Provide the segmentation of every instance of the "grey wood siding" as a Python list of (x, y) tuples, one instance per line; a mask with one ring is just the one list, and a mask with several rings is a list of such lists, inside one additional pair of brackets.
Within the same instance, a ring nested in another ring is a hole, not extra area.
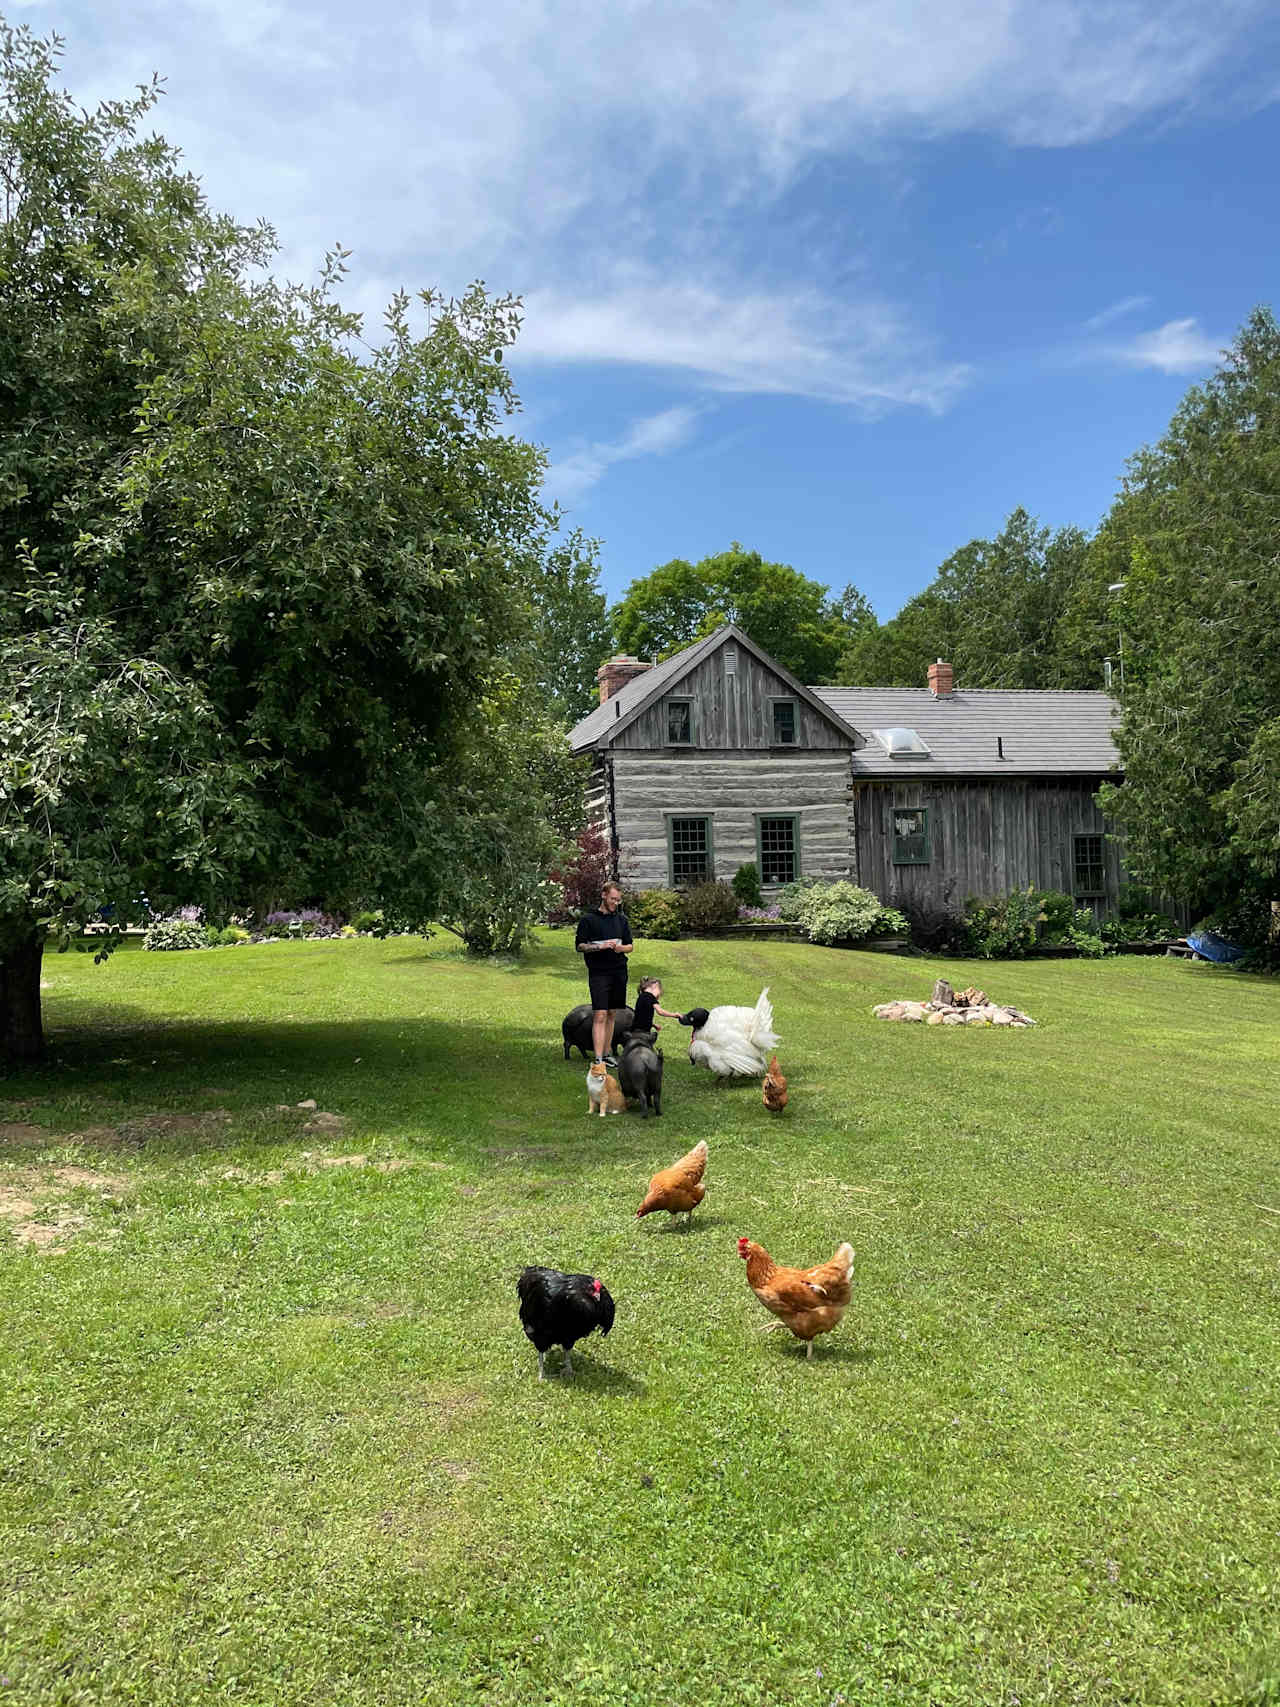
[[(1103, 835), (1104, 895), (1092, 904), (1101, 913), (1113, 913), (1125, 877), (1119, 847), (1106, 834), (1109, 827), (1093, 797), (1101, 779), (1028, 780), (1014, 781), (885, 783), (862, 781), (855, 785), (853, 811), (862, 883), (890, 905), (905, 901), (935, 909), (961, 910), (968, 896), (1000, 896), (1027, 885), (1073, 893), (1075, 835)], [(924, 807), (928, 810), (929, 863), (916, 865), (894, 865), (893, 808)]]
[(709, 751), (628, 752), (615, 750), (613, 759), (620, 862), (625, 881), (633, 887), (666, 886), (669, 882), (667, 822), (670, 815), (711, 817), (715, 875), (729, 880), (740, 865), (757, 860), (756, 821), (759, 814), (794, 814), (798, 819), (800, 872), (832, 878), (850, 878), (854, 871), (849, 798), (850, 774), (846, 751), (798, 753), (790, 749), (749, 756), (729, 750)]
[[(667, 698), (693, 700), (693, 746), (701, 750), (771, 749), (782, 754), (802, 749), (849, 749), (849, 741), (791, 689), (784, 680), (766, 668), (743, 647), (737, 646), (736, 670), (726, 669), (727, 646), (722, 646), (673, 683), (666, 692), (613, 741), (614, 749), (676, 751), (667, 747)], [(771, 702), (775, 698), (791, 699), (796, 704), (796, 742), (782, 747), (773, 747)]]

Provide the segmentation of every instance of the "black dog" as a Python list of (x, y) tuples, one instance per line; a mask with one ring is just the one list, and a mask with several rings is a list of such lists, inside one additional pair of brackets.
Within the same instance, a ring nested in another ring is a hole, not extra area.
[[(590, 1004), (581, 1004), (570, 1011), (562, 1021), (562, 1034), (565, 1060), (569, 1061), (572, 1048), (576, 1046), (584, 1058), (591, 1059), (594, 1055), (594, 1046), (592, 1033), (592, 1009)], [(616, 1010), (613, 1046), (615, 1050), (620, 1046), (634, 1019), (634, 1010), (628, 1007)]]
[(648, 1119), (649, 1105), (651, 1102), (655, 1115), (661, 1115), (661, 1099), (663, 1068), (663, 1055), (653, 1047), (657, 1033), (651, 1032), (632, 1032), (626, 1039), (619, 1061), (618, 1072), (619, 1084), (625, 1096), (639, 1100), (644, 1118)]

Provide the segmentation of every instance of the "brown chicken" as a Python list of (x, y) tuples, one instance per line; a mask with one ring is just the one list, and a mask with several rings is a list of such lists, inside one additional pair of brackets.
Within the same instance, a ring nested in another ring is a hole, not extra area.
[(652, 1176), (647, 1193), (636, 1213), (638, 1219), (655, 1211), (667, 1210), (673, 1217), (681, 1213), (686, 1214), (686, 1225), (691, 1221), (693, 1209), (703, 1200), (706, 1188), (702, 1182), (708, 1158), (707, 1141), (700, 1141), (692, 1150), (669, 1167)]
[(838, 1325), (850, 1300), (854, 1252), (849, 1243), (841, 1243), (830, 1261), (806, 1270), (780, 1267), (759, 1244), (744, 1237), (738, 1240), (738, 1253), (747, 1263), (747, 1281), (760, 1302), (784, 1323), (794, 1336), (807, 1342), (806, 1356), (811, 1358), (815, 1336), (832, 1331)]
[(770, 1061), (763, 1083), (762, 1091), (764, 1107), (772, 1112), (781, 1112), (788, 1103), (787, 1080), (778, 1067), (776, 1052)]

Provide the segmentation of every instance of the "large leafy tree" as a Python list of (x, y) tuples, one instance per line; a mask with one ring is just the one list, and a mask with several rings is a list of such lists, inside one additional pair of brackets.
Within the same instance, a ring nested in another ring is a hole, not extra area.
[(610, 650), (611, 636), (605, 596), (599, 585), (598, 543), (576, 530), (553, 543), (535, 570), (532, 583), (533, 614), (530, 668), (550, 714), (569, 724), (579, 721), (598, 700), (597, 669)]
[(1127, 862), (1143, 880), (1211, 908), (1252, 913), (1260, 930), (1280, 889), (1280, 331), (1272, 312), (1260, 307), (1248, 318), (1212, 379), (1188, 392), (1162, 439), (1133, 458), (1120, 496), (1104, 528), (1115, 618), (1126, 643), (1123, 720), (1117, 737), (1126, 780), (1104, 790), (1105, 810), (1125, 827)]
[(827, 588), (786, 564), (773, 563), (735, 543), (729, 550), (692, 563), (676, 558), (631, 584), (612, 614), (615, 639), (623, 649), (660, 660), (732, 620), (778, 661), (805, 682), (820, 682), (829, 677), (855, 625), (868, 619), (869, 607), (854, 587), (833, 600)]
[[(455, 303), (423, 292), (417, 331), (405, 296), (392, 302), (376, 346), (336, 300), (342, 256), (308, 289), (272, 280), (273, 234), (215, 215), (171, 147), (140, 132), (156, 90), (84, 114), (56, 87), (57, 45), (0, 24), (0, 794), (0, 1036), (10, 1057), (40, 1052), (39, 957), (49, 928), (66, 932), (106, 902), (127, 906), (140, 888), (159, 901), (387, 897), (426, 916), (465, 897), (469, 877), (492, 868), (503, 823), (536, 865), (553, 833), (548, 803), (571, 796), (567, 757), (512, 671), (512, 635), (526, 633), (552, 518), (540, 505), (541, 454), (504, 430), (515, 400), (501, 355), (518, 328), (518, 303), (473, 289)], [(521, 750), (519, 789), (492, 760), (492, 741)]]
[(954, 665), (958, 684), (969, 687), (1035, 688), (1101, 686), (1101, 660), (1062, 654), (1058, 632), (1072, 591), (1083, 573), (1089, 541), (1081, 530), (1070, 527), (1051, 532), (1020, 507), (1012, 511), (1000, 533), (990, 540), (973, 540), (952, 554), (940, 567), (933, 582), (883, 626), (858, 630), (837, 666), (837, 679), (850, 685), (923, 686), (929, 663), (942, 656)]

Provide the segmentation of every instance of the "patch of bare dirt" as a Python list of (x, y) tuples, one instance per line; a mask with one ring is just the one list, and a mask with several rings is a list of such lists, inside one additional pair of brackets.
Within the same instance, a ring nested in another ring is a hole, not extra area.
[(21, 1122), (0, 1122), (0, 1143), (10, 1143), (20, 1145), (29, 1145), (53, 1141), (55, 1134), (45, 1128)]
[(105, 1195), (128, 1191), (131, 1182), (125, 1177), (76, 1166), (69, 1165), (53, 1169), (53, 1178), (63, 1185), (97, 1190)]
[(27, 1220), (19, 1222), (13, 1227), (13, 1235), (18, 1242), (48, 1251), (52, 1254), (61, 1254), (57, 1248), (86, 1224), (84, 1217), (60, 1211), (54, 1222)]
[(6, 1186), (0, 1186), (0, 1215), (6, 1219), (22, 1221), (34, 1215), (36, 1211), (35, 1201), (22, 1196), (18, 1191)]
[(345, 1130), (350, 1123), (347, 1117), (328, 1111), (317, 1111), (304, 1123), (303, 1130), (309, 1132), (339, 1132)]
[(64, 1166), (42, 1173), (32, 1169), (16, 1170), (10, 1177), (10, 1183), (0, 1185), (0, 1219), (10, 1224), (11, 1236), (18, 1242), (56, 1254), (64, 1242), (87, 1225), (87, 1218), (71, 1209), (65, 1202), (53, 1201), (65, 1189), (90, 1189), (105, 1199), (128, 1190), (130, 1183), (127, 1179), (76, 1166)]
[(450, 1480), (459, 1485), (464, 1485), (471, 1480), (475, 1469), (474, 1464), (458, 1460), (441, 1459), (436, 1461), (435, 1467), (445, 1474)]
[(231, 1112), (223, 1107), (200, 1111), (179, 1111), (161, 1112), (129, 1117), (113, 1125), (98, 1124), (68, 1130), (58, 1135), (66, 1141), (104, 1148), (141, 1148), (151, 1139), (168, 1136), (208, 1134), (231, 1120)]
[(358, 1154), (356, 1155), (338, 1155), (317, 1157), (318, 1166), (329, 1168), (344, 1166), (363, 1167), (368, 1164), (368, 1155)]

